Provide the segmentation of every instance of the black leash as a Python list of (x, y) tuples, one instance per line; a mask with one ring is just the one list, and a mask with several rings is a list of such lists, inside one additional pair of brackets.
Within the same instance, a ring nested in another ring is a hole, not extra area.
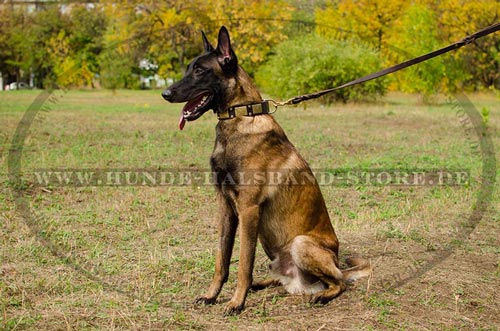
[(287, 105), (294, 105), (307, 100), (318, 98), (324, 95), (335, 91), (344, 88), (358, 84), (384, 76), (422, 62), (467, 45), (480, 38), (498, 31), (500, 30), (500, 21), (490, 26), (466, 37), (461, 40), (443, 48), (431, 52), (426, 54), (379, 71), (362, 77), (339, 86), (332, 88), (312, 93), (294, 97), (284, 102), (277, 102), (272, 100), (268, 100), (273, 103), (275, 107)]

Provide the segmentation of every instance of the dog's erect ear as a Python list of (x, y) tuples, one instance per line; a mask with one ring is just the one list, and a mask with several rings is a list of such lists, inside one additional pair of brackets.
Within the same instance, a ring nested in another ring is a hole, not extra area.
[(231, 46), (229, 34), (228, 30), (223, 26), (222, 26), (219, 32), (217, 50), (219, 54), (218, 60), (221, 65), (224, 69), (235, 69), (237, 64), (237, 59), (235, 54)]
[(202, 36), (203, 41), (204, 49), (206, 52), (210, 52), (214, 50), (214, 48), (210, 43), (207, 38), (203, 30), (202, 32), (201, 30)]
[(231, 60), (231, 55), (232, 51), (230, 41), (229, 33), (227, 29), (223, 26), (222, 26), (219, 32), (217, 49), (222, 56), (222, 58), (225, 64)]

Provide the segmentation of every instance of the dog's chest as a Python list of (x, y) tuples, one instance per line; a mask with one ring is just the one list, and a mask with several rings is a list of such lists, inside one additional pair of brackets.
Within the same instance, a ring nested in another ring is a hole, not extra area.
[(217, 138), (214, 147), (210, 160), (211, 168), (214, 173), (216, 181), (216, 186), (220, 186), (223, 182), (225, 185), (230, 184), (230, 178), (240, 167), (237, 156), (233, 155), (231, 146), (228, 146), (228, 143), (226, 139)]
[(214, 149), (213, 149), (210, 161), (211, 162), (212, 170), (214, 170), (214, 166), (216, 168), (220, 168), (224, 167), (225, 163), (225, 158), (227, 143), (227, 141), (222, 141), (218, 138), (215, 142), (215, 144)]
[(212, 170), (212, 171), (216, 172), (218, 170), (226, 168), (225, 156), (226, 146), (220, 142), (216, 140), (214, 148), (212, 154), (210, 158), (210, 163)]

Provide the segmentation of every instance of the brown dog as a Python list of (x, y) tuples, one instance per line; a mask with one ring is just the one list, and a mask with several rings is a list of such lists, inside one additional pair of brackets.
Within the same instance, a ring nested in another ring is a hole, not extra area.
[[(195, 120), (211, 108), (217, 113), (219, 120), (216, 129), (216, 139), (210, 165), (216, 176), (216, 188), (219, 206), (219, 221), (220, 243), (216, 259), (215, 275), (207, 293), (195, 301), (206, 304), (214, 303), (228, 277), (231, 257), (236, 231), (239, 225), (240, 251), (237, 288), (225, 310), (226, 314), (239, 313), (243, 308), (250, 287), (260, 288), (280, 282), (291, 294), (311, 294), (313, 303), (326, 303), (345, 291), (347, 281), (368, 275), (372, 271), (368, 261), (359, 258), (348, 261), (351, 267), (343, 271), (339, 269), (338, 253), (339, 243), (329, 218), (323, 197), (311, 170), (269, 112), (269, 104), (261, 98), (260, 94), (245, 71), (238, 65), (237, 58), (232, 49), (227, 29), (223, 27), (219, 30), (218, 44), (215, 49), (202, 33), (205, 52), (190, 63), (183, 78), (165, 90), (161, 95), (170, 102), (187, 102), (182, 111), (179, 125), (182, 130), (186, 121)], [(270, 269), (275, 278), (252, 284), (252, 275), (256, 246), (258, 238), (271, 261)]]

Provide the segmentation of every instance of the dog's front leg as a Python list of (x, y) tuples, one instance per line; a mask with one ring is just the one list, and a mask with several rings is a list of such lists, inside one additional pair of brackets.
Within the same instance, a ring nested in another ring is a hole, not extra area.
[(225, 315), (232, 315), (240, 313), (243, 310), (246, 296), (252, 284), (252, 275), (254, 263), (256, 246), (258, 234), (259, 212), (259, 206), (251, 206), (242, 210), (238, 210), (239, 218), (240, 255), (236, 290), (232, 298), (225, 308)]
[(219, 193), (217, 196), (219, 211), (218, 221), (219, 231), (219, 246), (216, 257), (215, 272), (212, 282), (206, 294), (196, 299), (196, 303), (209, 304), (214, 304), (222, 288), (223, 284), (227, 281), (229, 274), (230, 261), (234, 243), (235, 235), (238, 224), (238, 219), (233, 209), (228, 201)]

